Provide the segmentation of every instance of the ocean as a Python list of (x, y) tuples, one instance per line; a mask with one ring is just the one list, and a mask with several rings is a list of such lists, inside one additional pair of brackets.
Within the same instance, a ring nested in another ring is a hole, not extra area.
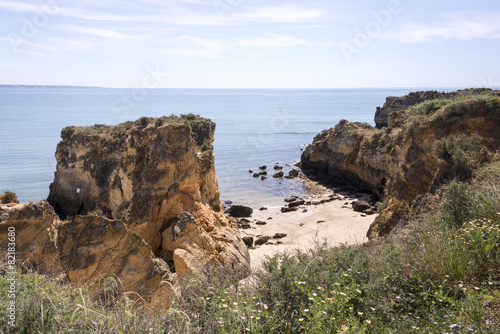
[[(21, 202), (38, 201), (47, 198), (50, 184), (53, 180), (56, 163), (54, 155), (62, 128), (69, 125), (84, 126), (96, 124), (112, 125), (146, 116), (157, 117), (165, 115), (194, 113), (216, 121), (214, 149), (216, 170), (222, 201), (230, 200), (234, 203), (256, 206), (263, 205), (278, 205), (284, 197), (301, 192), (301, 183), (297, 180), (277, 180), (270, 177), (264, 181), (252, 177), (248, 170), (258, 171), (259, 166), (267, 165), (272, 175), (274, 163), (278, 163), (288, 170), (300, 159), (301, 151), (321, 130), (332, 127), (342, 119), (372, 123), (376, 108), (383, 105), (387, 96), (402, 96), (417, 90), (428, 90), (433, 88), (341, 89), (153, 89), (148, 90), (69, 87), (34, 87), (0, 86), (0, 191), (10, 190), (15, 192)], [(451, 91), (457, 88), (444, 89), (439, 87), (438, 91)]]

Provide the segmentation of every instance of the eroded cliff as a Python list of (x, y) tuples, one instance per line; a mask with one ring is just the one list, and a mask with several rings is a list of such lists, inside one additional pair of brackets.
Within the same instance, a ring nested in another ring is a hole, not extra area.
[[(368, 233), (370, 238), (388, 233), (404, 214), (405, 210), (417, 196), (425, 194), (444, 182), (454, 178), (466, 178), (468, 171), (473, 169), (467, 164), (479, 164), (493, 158), (500, 146), (500, 92), (487, 90), (478, 95), (476, 90), (471, 90), (469, 95), (461, 92), (455, 94), (451, 93), (442, 98), (443, 94), (438, 94), (439, 99), (434, 99), (434, 92), (416, 95), (432, 99), (395, 112), (399, 121), (392, 124), (394, 126), (377, 129), (367, 124), (353, 123), (344, 120), (331, 129), (325, 130), (314, 139), (313, 143), (306, 148), (301, 158), (303, 167), (329, 180), (338, 180), (355, 184), (360, 187), (372, 191), (377, 197), (386, 199), (384, 210), (372, 225)], [(416, 93), (391, 102), (395, 105), (406, 105)]]
[(7, 237), (8, 227), (15, 227), (22, 254), (19, 259), (21, 263), (30, 264), (41, 271), (50, 271), (55, 268), (62, 270), (71, 281), (81, 283), (96, 282), (100, 284), (111, 276), (120, 282), (120, 291), (133, 291), (145, 296), (167, 295), (160, 300), (166, 300), (176, 293), (173, 287), (191, 273), (201, 273), (209, 266), (221, 267), (243, 276), (249, 271), (249, 253), (240, 236), (235, 220), (223, 213), (216, 179), (212, 144), (214, 139), (215, 122), (190, 115), (181, 117), (144, 118), (115, 126), (67, 127), (61, 131), (62, 140), (58, 145), (56, 153), (57, 169), (47, 202), (0, 206), (1, 221), (0, 241)]

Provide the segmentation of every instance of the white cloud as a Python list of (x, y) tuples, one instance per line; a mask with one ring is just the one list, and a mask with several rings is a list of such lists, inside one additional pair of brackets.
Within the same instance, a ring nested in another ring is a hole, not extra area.
[(391, 40), (398, 40), (403, 42), (412, 43), (437, 41), (452, 40), (494, 39), (500, 38), (500, 14), (483, 13), (475, 15), (449, 15), (444, 17), (442, 21), (432, 24), (409, 24), (404, 26), (398, 31), (387, 31), (382, 34), (380, 38)]
[(278, 34), (271, 34), (266, 37), (257, 38), (249, 39), (237, 39), (237, 46), (248, 47), (290, 47), (302, 45), (306, 45), (307, 41), (290, 36), (286, 35)]
[(169, 50), (163, 50), (162, 52), (166, 54), (181, 56), (191, 57), (210, 58), (221, 58), (222, 56), (216, 51), (205, 49), (171, 49)]
[(262, 53), (250, 53), (246, 54), (248, 57), (262, 57), (265, 55)]
[(233, 17), (235, 21), (239, 20), (249, 22), (259, 22), (282, 23), (298, 23), (317, 20), (324, 16), (325, 12), (323, 10), (294, 7), (288, 5), (286, 6), (260, 7), (252, 7), (247, 11)]
[(93, 28), (89, 27), (73, 26), (63, 26), (63, 29), (86, 35), (90, 35), (99, 37), (117, 39), (136, 39), (141, 37), (130, 34), (126, 34), (122, 33), (109, 29)]

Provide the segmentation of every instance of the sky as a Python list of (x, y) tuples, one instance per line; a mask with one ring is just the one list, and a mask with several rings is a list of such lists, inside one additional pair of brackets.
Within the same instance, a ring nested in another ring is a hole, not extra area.
[(500, 86), (500, 1), (496, 0), (341, 0), (134, 0), (41, 0), (27, 1), (1, 0), (0, 5), (0, 84), (61, 85), (109, 87), (176, 88), (343, 88), (398, 87), (485, 87)]

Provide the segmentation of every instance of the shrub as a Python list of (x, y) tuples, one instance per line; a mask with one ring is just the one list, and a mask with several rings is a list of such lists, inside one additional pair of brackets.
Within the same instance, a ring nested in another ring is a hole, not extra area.
[(190, 113), (188, 114), (181, 114), (180, 117), (186, 120), (190, 121), (194, 120), (201, 117), (199, 116), (201, 115)]
[(3, 204), (4, 203), (13, 203), (17, 202), (17, 194), (14, 192), (7, 190), (5, 190), (1, 196)]
[(75, 131), (75, 127), (73, 126), (69, 126), (64, 128), (61, 130), (61, 135), (60, 135), (63, 140), (66, 139), (68, 139), (73, 135)]
[(439, 157), (446, 163), (442, 171), (442, 178), (456, 178), (462, 181), (468, 180), (472, 177), (473, 171), (477, 169), (486, 162), (490, 162), (492, 158), (488, 149), (483, 143), (482, 139), (478, 135), (468, 136), (462, 134), (457, 137), (453, 136), (448, 137), (442, 140), (438, 146)]

